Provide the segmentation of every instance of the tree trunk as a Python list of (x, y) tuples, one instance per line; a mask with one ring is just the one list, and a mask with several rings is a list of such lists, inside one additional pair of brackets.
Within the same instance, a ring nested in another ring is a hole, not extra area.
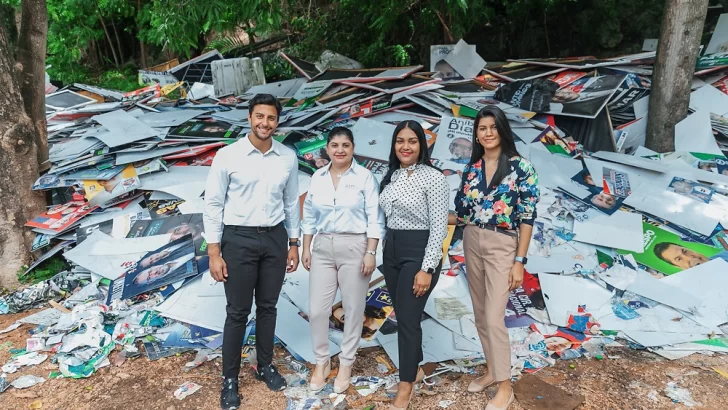
[[(7, 30), (8, 36), (9, 36), (8, 41), (10, 49), (14, 51), (16, 47), (17, 42), (20, 14), (15, 11), (12, 6), (0, 3), (0, 25), (4, 26)], [(14, 59), (14, 55), (10, 57)]]
[(46, 0), (23, 0), (22, 5), (22, 15), (16, 57), (18, 62), (21, 66), (20, 80), (21, 93), (26, 113), (30, 118), (36, 129), (36, 144), (39, 164), (41, 168), (47, 168), (51, 165), (46, 162), (48, 158), (48, 151), (47, 130), (45, 108), (45, 66), (46, 44), (48, 25), (48, 18)]
[(120, 67), (114, 45), (108, 30), (103, 20), (101, 13), (97, 10), (98, 17), (102, 26), (108, 43), (111, 50), (114, 61), (117, 68), (119, 68)]
[[(144, 41), (141, 39), (139, 39), (140, 46), (141, 52), (140, 50), (141, 58), (141, 64), (142, 68), (146, 68), (148, 67), (147, 63), (146, 54), (146, 47)], [(137, 16), (140, 14), (142, 9), (141, 0), (137, 0), (137, 4), (138, 10)], [(141, 30), (141, 26), (140, 28), (139, 24), (137, 29), (138, 33), (138, 35)]]
[(118, 49), (118, 54), (119, 60), (121, 64), (124, 64), (124, 56), (117, 28), (116, 28), (114, 19), (111, 16), (111, 22), (113, 31), (115, 36), (116, 42)]
[(654, 151), (661, 152), (674, 151), (674, 126), (687, 116), (691, 88), (700, 42), (708, 7), (709, 0), (667, 0), (665, 7), (652, 79), (646, 139), (646, 146)]
[[(7, 25), (0, 23), (0, 91), (0, 156), (0, 220), (0, 286), (11, 288), (18, 284), (16, 274), (30, 259), (30, 249), (34, 235), (23, 227), (26, 221), (43, 211), (45, 207), (45, 199), (42, 194), (29, 190), (38, 175), (38, 168), (35, 125), (24, 111), (24, 105), (21, 93), (21, 85), (17, 78)], [(42, 89), (43, 82), (35, 84)]]

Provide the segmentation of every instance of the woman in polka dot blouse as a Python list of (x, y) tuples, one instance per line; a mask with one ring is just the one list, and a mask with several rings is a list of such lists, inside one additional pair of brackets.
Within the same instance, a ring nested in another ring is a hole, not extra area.
[(394, 130), (389, 161), (389, 170), (381, 182), (380, 205), (386, 217), (387, 232), (384, 239), (383, 260), (383, 272), (397, 318), (400, 380), (397, 396), (389, 409), (407, 409), (414, 391), (414, 382), (423, 380), (424, 374), (418, 367), (423, 358), (422, 347), (422, 333), (420, 322), (427, 300), (439, 277), (442, 257), (442, 245), (447, 233), (449, 188), (443, 173), (431, 165), (423, 128), (416, 121), (403, 121)]

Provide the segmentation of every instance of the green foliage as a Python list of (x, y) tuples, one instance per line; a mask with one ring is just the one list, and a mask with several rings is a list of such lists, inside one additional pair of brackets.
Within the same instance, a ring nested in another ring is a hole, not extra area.
[(69, 267), (68, 263), (60, 256), (54, 256), (43, 262), (31, 272), (25, 276), (25, 274), (27, 267), (23, 267), (17, 272), (17, 276), (20, 283), (25, 284), (35, 284), (51, 278)]
[(190, 50), (204, 47), (204, 38), (214, 32), (219, 32), (243, 30), (252, 35), (280, 30), (283, 15), (280, 4), (271, 0), (243, 0), (236, 2), (224, 0), (187, 0), (181, 8), (178, 0), (153, 0), (144, 6), (138, 18), (141, 27), (140, 38), (149, 43), (162, 46), (175, 53), (189, 58)]
[(133, 67), (128, 67), (120, 71), (118, 70), (111, 70), (104, 72), (94, 79), (91, 79), (91, 82), (103, 88), (128, 92), (140, 88), (137, 70)]
[[(640, 51), (643, 39), (658, 37), (665, 0), (292, 0), (141, 0), (47, 0), (49, 13), (48, 62), (52, 78), (64, 82), (100, 81), (127, 90), (136, 76), (125, 68), (129, 62), (139, 61), (139, 39), (146, 44), (151, 65), (174, 57), (187, 58), (213, 48), (231, 56), (249, 53), (251, 48), (242, 34), (258, 39), (289, 35), (298, 39), (286, 48), (291, 54), (314, 62), (326, 48), (352, 58), (369, 67), (396, 66), (418, 64), (429, 65), (430, 46), (455, 42), (462, 38), (477, 46), (478, 53), (488, 61), (503, 61), (510, 58), (592, 55), (603, 57)], [(290, 66), (272, 53), (263, 58), (268, 81), (296, 76)], [(718, 13), (711, 13), (706, 24), (706, 39), (714, 26)], [(118, 63), (113, 60), (111, 48), (125, 48)], [(88, 74), (101, 71), (115, 65), (115, 71), (101, 76)], [(18, 5), (20, 0), (0, 0), (0, 4)], [(108, 39), (101, 23), (102, 19), (110, 33)], [(727, 8), (728, 0), (715, 0)]]
[(84, 81), (87, 77), (87, 70), (83, 65), (79, 64), (87, 52), (90, 45), (93, 41), (102, 39), (104, 35), (103, 31), (98, 21), (97, 9), (99, 4), (97, 0), (47, 0), (49, 24), (48, 29), (47, 56), (46, 64), (51, 66), (48, 71), (51, 78), (67, 83), (80, 81)]
[(281, 81), (287, 79), (291, 79), (296, 77), (296, 73), (291, 65), (276, 53), (266, 53), (261, 56), (263, 63), (266, 81), (271, 82)]
[(370, 0), (341, 0), (332, 7), (323, 8), (308, 15), (298, 16), (290, 21), (292, 29), (303, 34), (301, 49), (307, 58), (314, 59), (326, 48), (356, 59), (366, 66), (391, 66), (404, 65), (427, 60), (430, 44), (443, 44), (444, 38), (442, 26), (437, 16), (438, 14), (451, 23), (449, 29), (456, 40), (484, 21), (483, 17), (491, 14), (491, 7), (484, 1), (450, 0), (424, 0), (419, 2), (391, 0), (386, 1)]

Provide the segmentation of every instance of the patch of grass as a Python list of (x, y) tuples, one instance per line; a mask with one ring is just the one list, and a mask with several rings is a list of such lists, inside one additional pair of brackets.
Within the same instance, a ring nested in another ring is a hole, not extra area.
[(22, 267), (20, 271), (17, 274), (19, 282), (23, 284), (35, 284), (51, 278), (60, 272), (68, 268), (67, 262), (61, 256), (54, 256), (42, 263), (32, 271), (26, 275), (23, 274), (28, 270), (26, 266)]

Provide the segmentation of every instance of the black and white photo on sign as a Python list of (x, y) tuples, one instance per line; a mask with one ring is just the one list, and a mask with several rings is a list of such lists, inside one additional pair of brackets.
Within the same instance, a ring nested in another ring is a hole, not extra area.
[(431, 156), (436, 159), (454, 162), (460, 164), (467, 164), (471, 157), (473, 146), (472, 140), (474, 121), (467, 118), (460, 118), (448, 116), (443, 116), (439, 127), (436, 141)]
[[(430, 48), (430, 71), (434, 72), (437, 77), (444, 79), (461, 79), (462, 77), (450, 64), (445, 61), (445, 59), (450, 52), (455, 48), (455, 45), (432, 45)], [(473, 45), (469, 47), (475, 48), (475, 46)]]

